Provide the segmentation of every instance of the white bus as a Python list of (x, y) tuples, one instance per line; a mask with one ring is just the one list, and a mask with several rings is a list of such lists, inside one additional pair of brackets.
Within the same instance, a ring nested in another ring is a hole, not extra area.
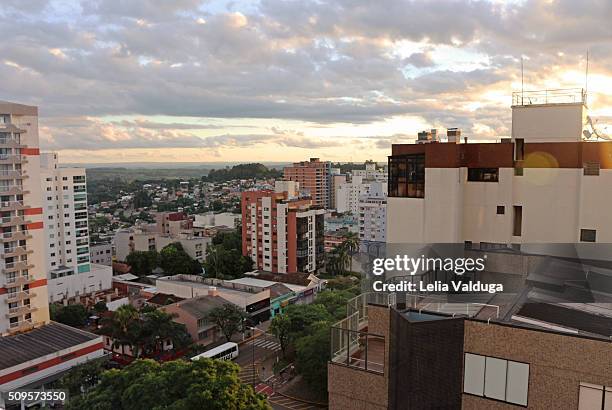
[(191, 358), (191, 360), (197, 360), (201, 358), (207, 358), (223, 360), (231, 360), (235, 359), (239, 355), (239, 351), (237, 343), (232, 342), (228, 342), (221, 345), (197, 355)]

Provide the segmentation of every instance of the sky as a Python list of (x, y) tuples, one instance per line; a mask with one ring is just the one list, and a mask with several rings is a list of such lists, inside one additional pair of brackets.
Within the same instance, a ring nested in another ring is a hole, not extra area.
[(605, 0), (460, 1), (362, 0), (210, 0), (0, 0), (0, 99), (39, 106), (41, 149), (59, 151), (62, 163), (294, 161), (315, 157), (335, 161), (385, 160), (392, 143), (412, 142), (420, 129), (458, 127), (471, 139), (496, 140), (510, 134), (511, 94), (521, 88), (521, 57), (524, 64), (524, 89), (585, 87), (586, 52), (589, 50), (588, 102), (591, 114), (605, 134), (612, 115), (612, 2)]

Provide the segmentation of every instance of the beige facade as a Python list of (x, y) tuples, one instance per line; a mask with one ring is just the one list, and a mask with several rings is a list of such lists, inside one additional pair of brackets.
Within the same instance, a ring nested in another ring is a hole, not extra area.
[(0, 101), (0, 211), (2, 218), (1, 228), (2, 234), (0, 253), (0, 262), (2, 269), (0, 276), (0, 336), (29, 329), (49, 322), (46, 266), (42, 200), (40, 181), (40, 159), (38, 131), (38, 109), (34, 107)]

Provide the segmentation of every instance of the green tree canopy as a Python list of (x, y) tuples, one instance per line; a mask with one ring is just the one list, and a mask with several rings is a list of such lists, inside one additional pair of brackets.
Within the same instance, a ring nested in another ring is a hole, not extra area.
[(206, 276), (221, 279), (230, 279), (242, 277), (244, 273), (253, 270), (253, 261), (248, 257), (243, 256), (239, 250), (235, 249), (229, 249), (220, 243), (219, 245), (211, 245), (207, 247), (204, 265)]
[(160, 265), (164, 272), (174, 274), (202, 274), (202, 267), (199, 262), (191, 258), (183, 248), (180, 242), (174, 242), (163, 248), (160, 253)]
[(271, 322), (269, 330), (279, 341), (282, 352), (284, 357), (286, 355), (286, 351), (292, 340), (291, 327), (291, 321), (288, 315), (284, 314), (279, 314), (274, 317)]
[(306, 335), (310, 332), (310, 326), (318, 322), (327, 322), (332, 320), (330, 315), (323, 305), (318, 304), (302, 305), (294, 304), (287, 307), (283, 314), (288, 316), (290, 322), (289, 329), (290, 338), (295, 340)]
[(310, 386), (317, 391), (327, 391), (327, 364), (330, 359), (330, 327), (328, 322), (317, 322), (310, 326), (311, 333), (299, 339), (296, 343), (296, 369)]
[(139, 360), (121, 370), (113, 369), (103, 373), (99, 384), (82, 397), (72, 397), (66, 409), (127, 410), (156, 410), (167, 409), (182, 410), (197, 409), (220, 410), (230, 409), (261, 410), (270, 409), (263, 396), (255, 393), (252, 387), (240, 383), (238, 376), (238, 366), (231, 362), (207, 359), (202, 359), (195, 361), (176, 360), (160, 364), (151, 360)]
[(230, 341), (232, 335), (236, 333), (242, 329), (243, 321), (246, 317), (246, 312), (235, 305), (230, 303), (223, 304), (223, 306), (212, 309), (207, 316), (208, 320), (217, 325), (225, 337), (227, 341)]
[(149, 275), (160, 264), (161, 260), (160, 256), (157, 252), (153, 250), (154, 251), (134, 251), (129, 254), (126, 258), (126, 263), (131, 266), (131, 272), (136, 275), (141, 276)]
[(51, 319), (58, 322), (74, 327), (79, 327), (84, 326), (88, 317), (88, 313), (85, 307), (80, 304), (76, 304), (64, 306), (55, 304), (52, 304), (50, 309)]

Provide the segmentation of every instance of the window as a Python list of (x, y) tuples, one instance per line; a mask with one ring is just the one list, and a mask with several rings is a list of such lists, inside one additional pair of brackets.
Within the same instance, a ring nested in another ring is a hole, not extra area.
[(600, 162), (596, 161), (586, 161), (583, 166), (583, 175), (588, 176), (599, 176), (600, 174)]
[(497, 206), (497, 212), (495, 212), (499, 215), (501, 215), (505, 214), (505, 206)]
[(580, 232), (580, 241), (583, 242), (596, 242), (596, 230), (592, 229), (581, 229)]
[(499, 168), (468, 168), (468, 181), (473, 182), (498, 182), (499, 178)]
[(608, 386), (604, 386), (581, 382), (579, 388), (579, 399), (578, 410), (607, 410), (612, 409), (612, 387)]
[(499, 358), (489, 357), (469, 353), (465, 353), (464, 368), (464, 393), (506, 402), (527, 407), (529, 376), (529, 364), (511, 361)]
[(521, 236), (522, 232), (522, 206), (513, 206), (514, 215), (513, 226), (513, 235), (516, 236)]
[(388, 188), (390, 197), (424, 198), (425, 184), (425, 154), (411, 154), (405, 155), (389, 157), (389, 175)]

